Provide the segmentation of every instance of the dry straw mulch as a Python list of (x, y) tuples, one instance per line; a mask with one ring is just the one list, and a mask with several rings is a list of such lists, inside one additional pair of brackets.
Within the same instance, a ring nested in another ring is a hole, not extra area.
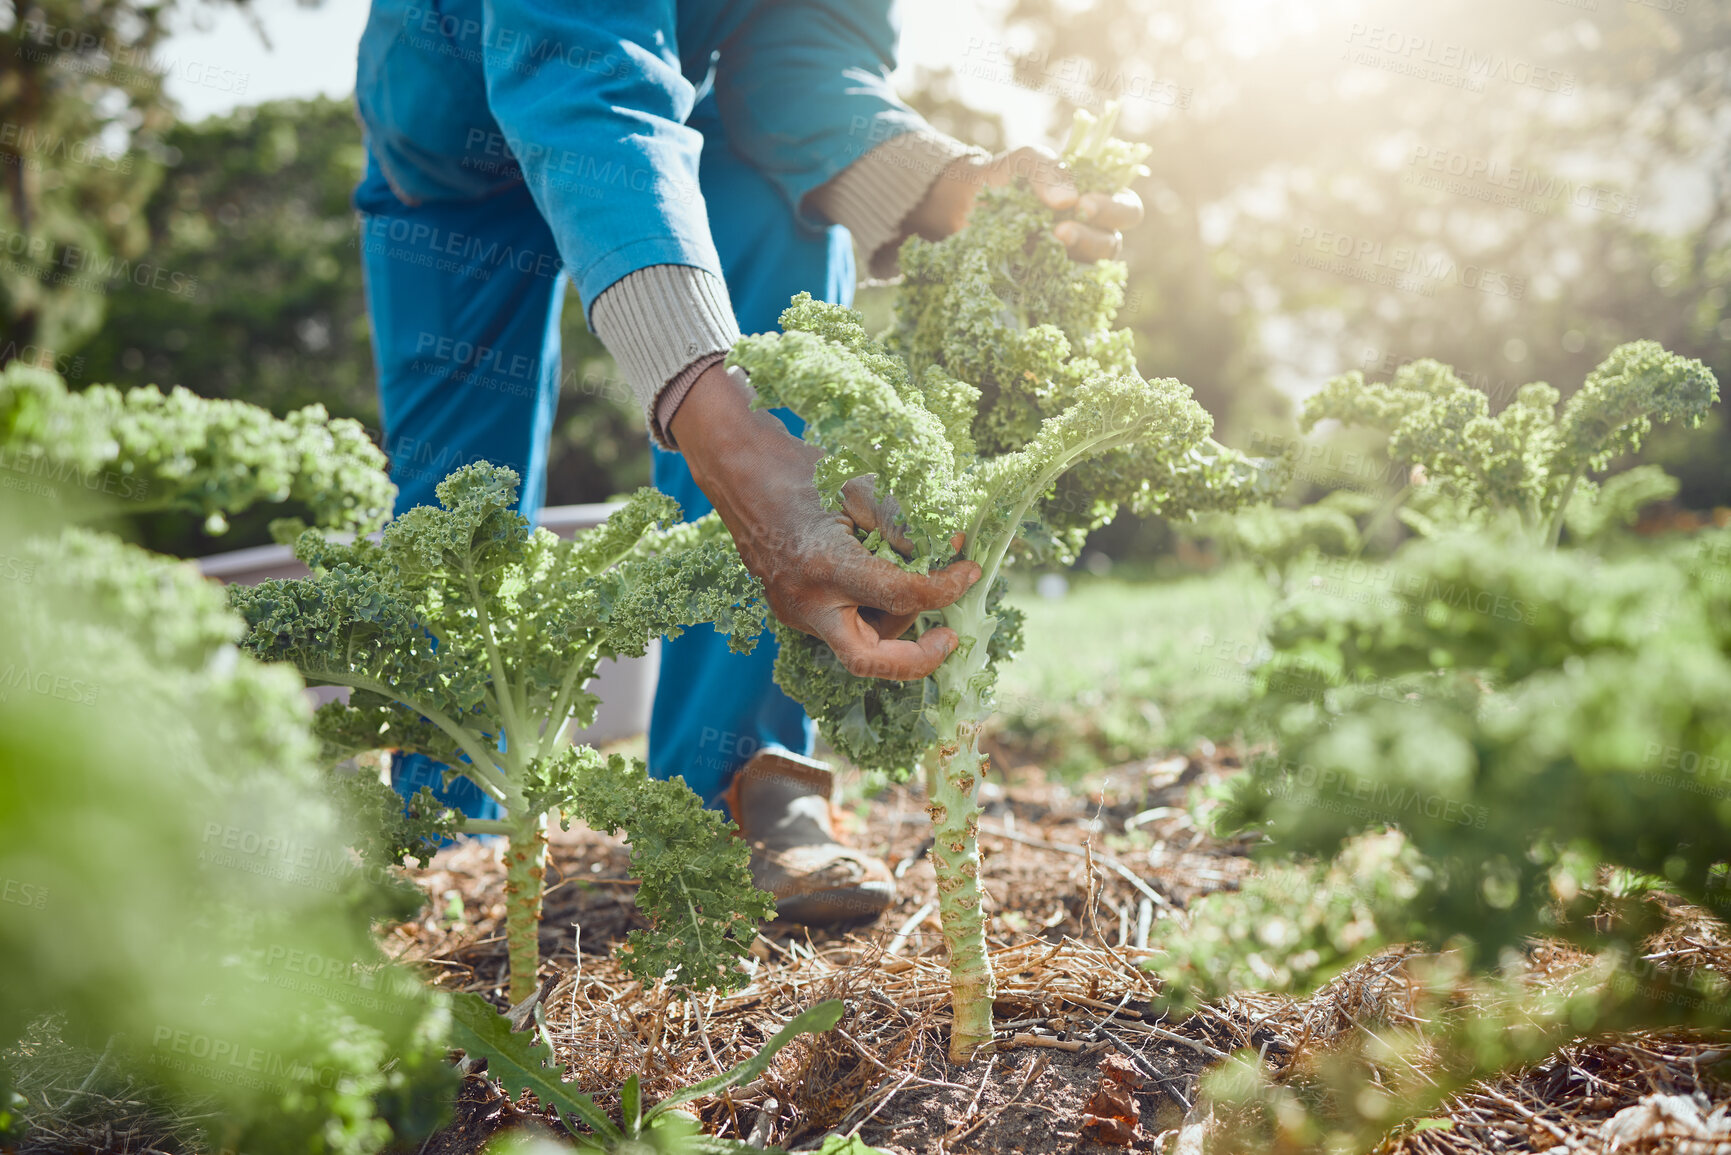
[[(1141, 1121), (1129, 1149), (1172, 1151), (1199, 1147), (1198, 1082), (1201, 1072), (1241, 1047), (1255, 1050), (1275, 1072), (1370, 1022), (1398, 1019), (1411, 997), (1399, 953), (1368, 960), (1305, 1000), (1244, 991), (1175, 1024), (1157, 1018), (1149, 1003), (1153, 983), (1137, 965), (1158, 919), (1179, 918), (1194, 897), (1235, 886), (1252, 870), (1243, 844), (1219, 842), (1197, 829), (1182, 803), (1192, 784), (1235, 771), (1236, 758), (1211, 750), (1116, 768), (1096, 790), (1073, 790), (1033, 777), (992, 795), (982, 833), (1002, 1037), (997, 1054), (960, 1068), (947, 1062), (947, 989), (920, 798), (896, 787), (852, 816), (852, 840), (890, 860), (900, 878), (900, 902), (878, 925), (845, 934), (814, 934), (781, 924), (767, 928), (754, 945), (747, 986), (731, 995), (702, 997), (629, 979), (606, 952), (634, 923), (625, 847), (583, 832), (559, 837), (543, 935), (543, 996), (553, 1042), (577, 1086), (611, 1107), (624, 1078), (641, 1075), (648, 1101), (749, 1057), (788, 1019), (820, 998), (843, 998), (850, 1009), (837, 1030), (787, 1047), (762, 1079), (697, 1107), (712, 1131), (798, 1149), (833, 1131), (856, 1132), (869, 1143), (903, 1152), (1123, 1150), (1099, 1145), (1083, 1117), (1102, 1087), (1102, 1058), (1114, 1054), (1134, 1066)], [(1709, 1071), (1731, 1042), (1644, 1035), (1565, 1047), (1540, 1066), (1472, 1089), (1447, 1107), (1448, 1126), (1401, 1135), (1384, 1145), (1390, 1155), (1548, 1150), (1731, 1155), (1731, 1135), (1720, 1137), (1731, 1093)], [(503, 983), (502, 880), (487, 848), (465, 845), (443, 854), (419, 877), (445, 911), (452, 893), (463, 905), (462, 923), (435, 915), (395, 931), (392, 949), (438, 970), (445, 985), (497, 994)], [(471, 1151), (497, 1129), (544, 1118), (529, 1104), (512, 1104), (472, 1076), (459, 1124), (427, 1148), (426, 1155)], [(1695, 952), (1731, 974), (1731, 945), (1712, 938), (1711, 923), (1679, 919), (1676, 941), (1654, 946), (1663, 966)], [(1567, 951), (1535, 958), (1561, 981), (1576, 965)]]

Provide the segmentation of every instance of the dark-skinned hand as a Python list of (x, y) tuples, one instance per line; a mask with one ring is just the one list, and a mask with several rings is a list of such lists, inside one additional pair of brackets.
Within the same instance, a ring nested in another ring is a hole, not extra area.
[(818, 637), (831, 646), (846, 669), (857, 675), (908, 681), (928, 675), (957, 647), (955, 631), (942, 627), (926, 631), (917, 641), (900, 638), (919, 613), (951, 604), (981, 576), (977, 564), (961, 560), (928, 576), (910, 572), (872, 555), (855, 536), (855, 530), (878, 530), (905, 549), (891, 504), (878, 502), (867, 479), (854, 479), (843, 490), (843, 511), (824, 510), (812, 478), (823, 451), (791, 435), (773, 414), (748, 409), (751, 393), (743, 372), (715, 366), (702, 374), (675, 413), (669, 431), (731, 534), (747, 569), (763, 581), (770, 608), (783, 623)]

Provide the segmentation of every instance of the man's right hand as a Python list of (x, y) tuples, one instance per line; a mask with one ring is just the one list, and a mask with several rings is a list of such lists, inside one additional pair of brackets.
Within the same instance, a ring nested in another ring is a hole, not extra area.
[(930, 575), (914, 574), (873, 556), (854, 536), (855, 529), (878, 530), (894, 540), (893, 507), (876, 499), (866, 479), (856, 479), (843, 490), (843, 512), (824, 510), (812, 477), (823, 451), (791, 435), (773, 414), (749, 409), (752, 393), (743, 373), (717, 364), (699, 376), (671, 419), (669, 431), (685, 457), (695, 479), (728, 528), (748, 570), (763, 581), (769, 605), (780, 621), (829, 643), (846, 669), (857, 675), (908, 681), (929, 675), (959, 644), (955, 632), (945, 627), (928, 630), (916, 641), (899, 638), (920, 612), (948, 606), (980, 578), (979, 566), (962, 560)]

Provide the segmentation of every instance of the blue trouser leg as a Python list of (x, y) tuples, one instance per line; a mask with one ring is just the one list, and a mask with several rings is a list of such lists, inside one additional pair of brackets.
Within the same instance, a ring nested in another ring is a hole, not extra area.
[[(683, 777), (697, 794), (714, 805), (739, 767), (761, 748), (781, 748), (806, 755), (812, 748), (816, 730), (799, 706), (772, 683), (775, 640), (766, 634), (751, 655), (736, 655), (712, 628), (704, 626), (664, 642), (649, 735), (649, 770), (657, 778)], [(791, 297), (802, 290), (826, 300), (851, 303), (855, 269), (848, 235), (841, 229), (815, 229), (800, 222), (771, 184), (729, 150), (718, 122), (706, 115), (707, 103), (700, 104), (689, 123), (705, 134), (699, 179), (735, 312), (743, 333), (773, 330)], [(654, 485), (677, 499), (688, 520), (711, 510), (680, 455), (656, 448), (653, 460)], [(777, 412), (797, 433), (799, 426), (791, 412)]]
[[(396, 512), (436, 502), (435, 485), (459, 466), (482, 460), (516, 469), (522, 479), (520, 509), (533, 520), (544, 502), (547, 448), (559, 387), (559, 320), (565, 285), (551, 234), (521, 185), (479, 200), (405, 205), (393, 194), (370, 156), (367, 176), (355, 196), (363, 217), (362, 255), (379, 383), (383, 431), (398, 492)], [(392, 785), (407, 798), (428, 785), (441, 800), (476, 818), (498, 818), (501, 808), (465, 777), (442, 787), (443, 767), (423, 755), (396, 759)]]

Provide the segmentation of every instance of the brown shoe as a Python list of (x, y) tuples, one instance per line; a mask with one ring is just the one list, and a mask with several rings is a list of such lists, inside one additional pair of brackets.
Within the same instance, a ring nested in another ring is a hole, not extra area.
[(834, 776), (823, 763), (783, 751), (762, 750), (736, 773), (724, 799), (752, 850), (751, 869), (755, 885), (775, 896), (778, 918), (813, 927), (840, 927), (874, 921), (894, 900), (894, 880), (885, 863), (836, 842), (829, 809)]

